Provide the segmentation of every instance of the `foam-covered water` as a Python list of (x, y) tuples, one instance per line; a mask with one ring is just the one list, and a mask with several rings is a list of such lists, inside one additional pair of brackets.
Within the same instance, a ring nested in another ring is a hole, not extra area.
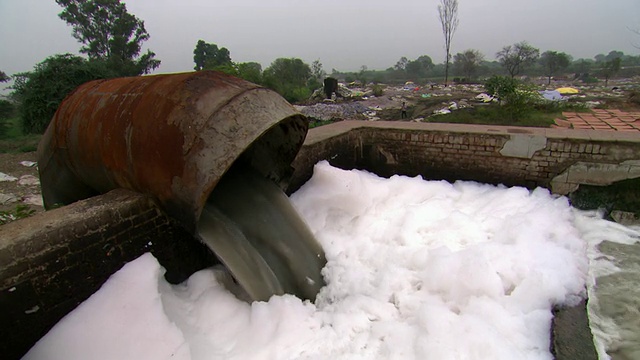
[(327, 263), (322, 272), (326, 283), (313, 303), (288, 295), (270, 297), (269, 301), (248, 303), (238, 300), (225, 286), (229, 275), (220, 269), (207, 269), (194, 274), (183, 285), (171, 286), (161, 277), (162, 269), (149, 253), (128, 264), (75, 311), (66, 317), (30, 351), (27, 359), (351, 359), (553, 359), (549, 351), (552, 308), (557, 305), (571, 305), (586, 297), (585, 283), (594, 282), (594, 268), (602, 268), (593, 244), (604, 236), (629, 240), (634, 234), (571, 208), (566, 198), (555, 196), (543, 189), (505, 188), (469, 182), (447, 183), (400, 176), (384, 179), (362, 171), (343, 171), (323, 162), (315, 166), (313, 178), (290, 198), (326, 252)]

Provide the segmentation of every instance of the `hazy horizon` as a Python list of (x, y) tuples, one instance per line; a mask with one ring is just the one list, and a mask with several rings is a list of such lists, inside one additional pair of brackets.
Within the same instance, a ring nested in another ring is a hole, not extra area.
[[(436, 64), (444, 61), (443, 37), (437, 14), (438, 0), (407, 0), (393, 3), (379, 0), (359, 1), (326, 0), (321, 3), (308, 0), (219, 0), (215, 2), (203, 0), (138, 0), (125, 1), (128, 11), (144, 21), (151, 38), (143, 44), (145, 49), (151, 49), (163, 63), (154, 73), (193, 71), (193, 49), (199, 39), (227, 48), (235, 62), (256, 61), (266, 67), (277, 58), (298, 57), (309, 64), (318, 58), (328, 73), (334, 68), (341, 71), (356, 71), (364, 64), (370, 69), (382, 70), (392, 66), (403, 56), (411, 60), (421, 55), (429, 55)], [(618, 0), (614, 3), (594, 0), (536, 1), (482, 0), (470, 1), (460, 0), (459, 5), (459, 25), (452, 42), (452, 54), (472, 48), (480, 50), (489, 61), (495, 59), (495, 53), (505, 46), (521, 41), (527, 41), (542, 52), (548, 50), (563, 51), (577, 58), (590, 58), (616, 49), (632, 56), (640, 54), (640, 36), (630, 30), (640, 28), (640, 3), (636, 0)], [(79, 54), (80, 45), (71, 35), (71, 28), (57, 16), (62, 9), (52, 0), (0, 0), (0, 42), (4, 45), (0, 55), (0, 69), (9, 75), (32, 70), (35, 64), (54, 54), (65, 53)]]

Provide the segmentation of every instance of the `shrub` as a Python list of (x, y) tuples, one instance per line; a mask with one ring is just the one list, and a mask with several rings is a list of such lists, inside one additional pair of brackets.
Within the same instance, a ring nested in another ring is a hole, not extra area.
[(9, 128), (9, 124), (8, 120), (13, 116), (14, 112), (14, 105), (10, 101), (4, 100), (0, 100), (0, 138), (6, 137)]
[(640, 106), (640, 90), (632, 90), (629, 95), (628, 97), (628, 101), (635, 104)]
[(493, 76), (487, 80), (485, 84), (485, 89), (489, 94), (502, 100), (510, 94), (514, 93), (517, 87), (518, 87), (519, 81), (510, 77), (502, 76)]
[(379, 97), (383, 95), (384, 93), (383, 87), (380, 85), (377, 84), (372, 87), (373, 95), (377, 97)]
[(519, 120), (523, 118), (534, 110), (536, 105), (540, 103), (540, 97), (533, 85), (523, 83), (510, 77), (500, 76), (492, 76), (485, 84), (485, 88), (487, 92), (498, 98), (501, 104), (509, 115), (512, 120)]
[(62, 100), (73, 90), (80, 85), (91, 80), (113, 77), (117, 75), (107, 68), (107, 64), (103, 61), (95, 60), (89, 61), (81, 57), (68, 54), (51, 56), (42, 62), (36, 65), (33, 72), (19, 74), (15, 76), (14, 91), (11, 96), (19, 102), (18, 112), (24, 134), (40, 134), (44, 132)]

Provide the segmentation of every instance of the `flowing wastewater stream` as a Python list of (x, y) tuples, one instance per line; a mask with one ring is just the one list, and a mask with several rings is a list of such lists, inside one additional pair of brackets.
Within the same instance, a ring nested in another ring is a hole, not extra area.
[(201, 239), (219, 258), (246, 292), (251, 300), (267, 301), (272, 295), (293, 294), (303, 299), (314, 301), (318, 292), (325, 284), (320, 272), (326, 263), (323, 250), (305, 223), (293, 207), (288, 198), (277, 185), (251, 169), (245, 168), (233, 168), (223, 177), (210, 196), (198, 224), (198, 233)]
[[(623, 239), (612, 239), (612, 241), (604, 241), (597, 245), (598, 252), (592, 260), (592, 267), (595, 276), (594, 283), (589, 292), (589, 300), (588, 309), (590, 322), (600, 359), (627, 360), (640, 359), (640, 227), (631, 227), (630, 232), (630, 242)], [(634, 237), (633, 230), (637, 231)]]

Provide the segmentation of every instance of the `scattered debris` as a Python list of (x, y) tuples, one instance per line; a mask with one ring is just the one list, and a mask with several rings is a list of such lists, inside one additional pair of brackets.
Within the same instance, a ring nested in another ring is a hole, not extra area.
[(566, 100), (559, 91), (555, 90), (545, 90), (539, 92), (542, 97), (547, 100), (552, 101), (559, 101)]
[(0, 193), (0, 205), (5, 205), (14, 203), (18, 201), (18, 198), (13, 194), (8, 194)]
[(452, 111), (447, 108), (443, 108), (443, 109), (436, 110), (432, 113), (435, 115), (439, 115), (450, 114), (451, 112)]
[(35, 313), (40, 310), (39, 306), (37, 305), (35, 306), (30, 309), (24, 311), (24, 313), (28, 315), (28, 314), (32, 314)]
[(37, 164), (37, 162), (29, 161), (21, 161), (20, 164), (26, 167), (35, 167)]
[(41, 195), (37, 194), (31, 194), (23, 197), (22, 198), (22, 202), (26, 204), (43, 207), (43, 200)]
[(18, 181), (18, 185), (25, 186), (36, 186), (40, 185), (40, 183), (39, 178), (36, 177), (32, 175), (24, 175), (20, 177)]
[(476, 101), (477, 100), (486, 103), (493, 101), (497, 101), (496, 100), (493, 96), (491, 96), (485, 93), (481, 93), (475, 96)]
[(0, 182), (9, 181), (15, 181), (19, 180), (17, 178), (4, 173), (0, 172)]
[(577, 89), (572, 87), (560, 87), (562, 88), (557, 88), (556, 91), (563, 95), (572, 94), (577, 94), (581, 92)]

